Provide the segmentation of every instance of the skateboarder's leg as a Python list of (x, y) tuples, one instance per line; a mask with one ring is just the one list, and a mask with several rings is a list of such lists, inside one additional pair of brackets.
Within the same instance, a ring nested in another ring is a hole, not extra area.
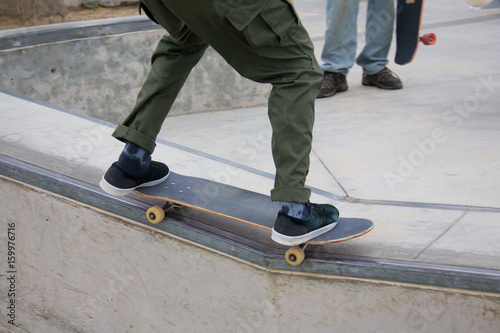
[(118, 126), (112, 136), (127, 143), (117, 162), (113, 164), (103, 177), (100, 184), (103, 189), (114, 195), (125, 195), (133, 189), (142, 186), (150, 186), (160, 183), (168, 177), (169, 171), (167, 166), (158, 162), (151, 162), (151, 154), (155, 146), (155, 141), (162, 124), (179, 92), (192, 69), (201, 58), (208, 45), (194, 33), (159, 1), (144, 0), (148, 7), (145, 9), (150, 17), (161, 24), (170, 33), (162, 38), (152, 56), (152, 66), (144, 84), (137, 98), (135, 107), (123, 123)]
[(156, 137), (160, 130), (163, 122), (192, 69), (202, 57), (208, 45), (187, 27), (185, 23), (180, 20), (159, 1), (144, 0), (147, 9), (154, 17), (169, 33), (160, 40), (152, 56), (152, 66), (137, 98), (135, 107), (123, 123), (118, 126), (113, 135), (120, 140), (133, 142), (150, 152), (154, 150)]
[(257, 82), (273, 84), (273, 88), (269, 100), (269, 115), (273, 130), (272, 148), (276, 169), (276, 179), (275, 188), (272, 192), (272, 199), (278, 201), (307, 202), (311, 191), (304, 186), (309, 167), (309, 154), (311, 149), (312, 129), (314, 118), (314, 101), (320, 86), (322, 77), (320, 68), (315, 59), (313, 46), (292, 5), (285, 1), (267, 1), (257, 0), (232, 7), (232, 1), (200, 0), (187, 2), (183, 0), (163, 0), (190, 28), (217, 51), (234, 68), (242, 75)]
[[(315, 59), (312, 43), (293, 8), (287, 1), (277, 0), (255, 0), (234, 5), (234, 1), (220, 0), (162, 0), (163, 4), (183, 22), (198, 36), (209, 44), (225, 58), (240, 74), (257, 82), (273, 84), (273, 88), (269, 102), (269, 115), (273, 129), (273, 151), (276, 167), (276, 185), (272, 192), (272, 199), (278, 201), (288, 201), (303, 205), (309, 200), (310, 190), (304, 187), (308, 171), (314, 118), (314, 102), (320, 87), (322, 77), (320, 68)], [(295, 219), (285, 214), (280, 214), (277, 232), (279, 242), (298, 242), (334, 227), (338, 221), (338, 211), (331, 205), (320, 206), (312, 204), (307, 206), (309, 218), (305, 219)], [(156, 3), (160, 1), (149, 0)]]
[[(232, 7), (232, 1), (206, 0), (192, 1), (188, 3), (183, 0), (163, 0), (187, 25), (220, 54), (242, 75), (257, 82), (271, 83), (273, 87), (269, 100), (269, 115), (273, 130), (272, 147), (276, 170), (275, 187), (271, 193), (271, 200), (285, 202), (276, 222), (272, 238), (279, 243), (292, 245), (304, 242), (335, 227), (339, 218), (338, 210), (330, 205), (304, 204), (309, 200), (310, 190), (304, 187), (309, 167), (309, 155), (311, 150), (312, 130), (314, 119), (314, 103), (322, 81), (321, 69), (315, 59), (312, 42), (291, 5), (285, 1), (275, 0), (257, 0)], [(298, 217), (290, 216), (296, 205)]]

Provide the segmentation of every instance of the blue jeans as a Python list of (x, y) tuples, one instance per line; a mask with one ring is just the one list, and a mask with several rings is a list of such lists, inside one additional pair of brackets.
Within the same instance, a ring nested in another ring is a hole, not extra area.
[(387, 58), (393, 36), (395, 12), (395, 0), (368, 0), (365, 45), (362, 51), (356, 59), (357, 38), (357, 20), (360, 0), (327, 0), (327, 29), (325, 33), (325, 42), (322, 53), (321, 58), (324, 63), (321, 67), (323, 71), (337, 72), (347, 75), (349, 69), (353, 66), (355, 59), (357, 64), (363, 68), (366, 74), (375, 74), (384, 68), (388, 62)]

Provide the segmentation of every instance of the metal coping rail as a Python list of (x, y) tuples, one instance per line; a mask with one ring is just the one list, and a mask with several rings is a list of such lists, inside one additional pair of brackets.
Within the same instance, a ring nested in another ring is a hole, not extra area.
[(153, 22), (145, 16), (139, 16), (137, 17), (129, 17), (88, 21), (75, 22), (47, 25), (37, 27), (20, 29), (13, 29), (9, 31), (0, 32), (0, 51), (36, 45), (80, 39), (91, 38), (135, 32), (161, 29), (161, 27)]

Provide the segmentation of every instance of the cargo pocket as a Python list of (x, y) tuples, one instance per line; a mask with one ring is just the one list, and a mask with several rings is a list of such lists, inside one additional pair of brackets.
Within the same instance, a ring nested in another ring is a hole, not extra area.
[(250, 44), (255, 47), (276, 46), (282, 43), (293, 36), (299, 27), (299, 21), (298, 16), (293, 7), (288, 1), (284, 0), (277, 1), (274, 0), (261, 2), (261, 8), (253, 8), (255, 13), (250, 12), (248, 6), (239, 6), (226, 12), (225, 16), (230, 23), (239, 31), (243, 34)]

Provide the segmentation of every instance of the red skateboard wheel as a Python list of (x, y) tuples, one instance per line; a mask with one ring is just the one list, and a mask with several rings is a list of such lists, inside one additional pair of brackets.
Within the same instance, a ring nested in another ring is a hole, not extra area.
[(437, 38), (435, 34), (433, 33), (429, 33), (422, 36), (421, 39), (424, 45), (434, 45), (436, 42)]

